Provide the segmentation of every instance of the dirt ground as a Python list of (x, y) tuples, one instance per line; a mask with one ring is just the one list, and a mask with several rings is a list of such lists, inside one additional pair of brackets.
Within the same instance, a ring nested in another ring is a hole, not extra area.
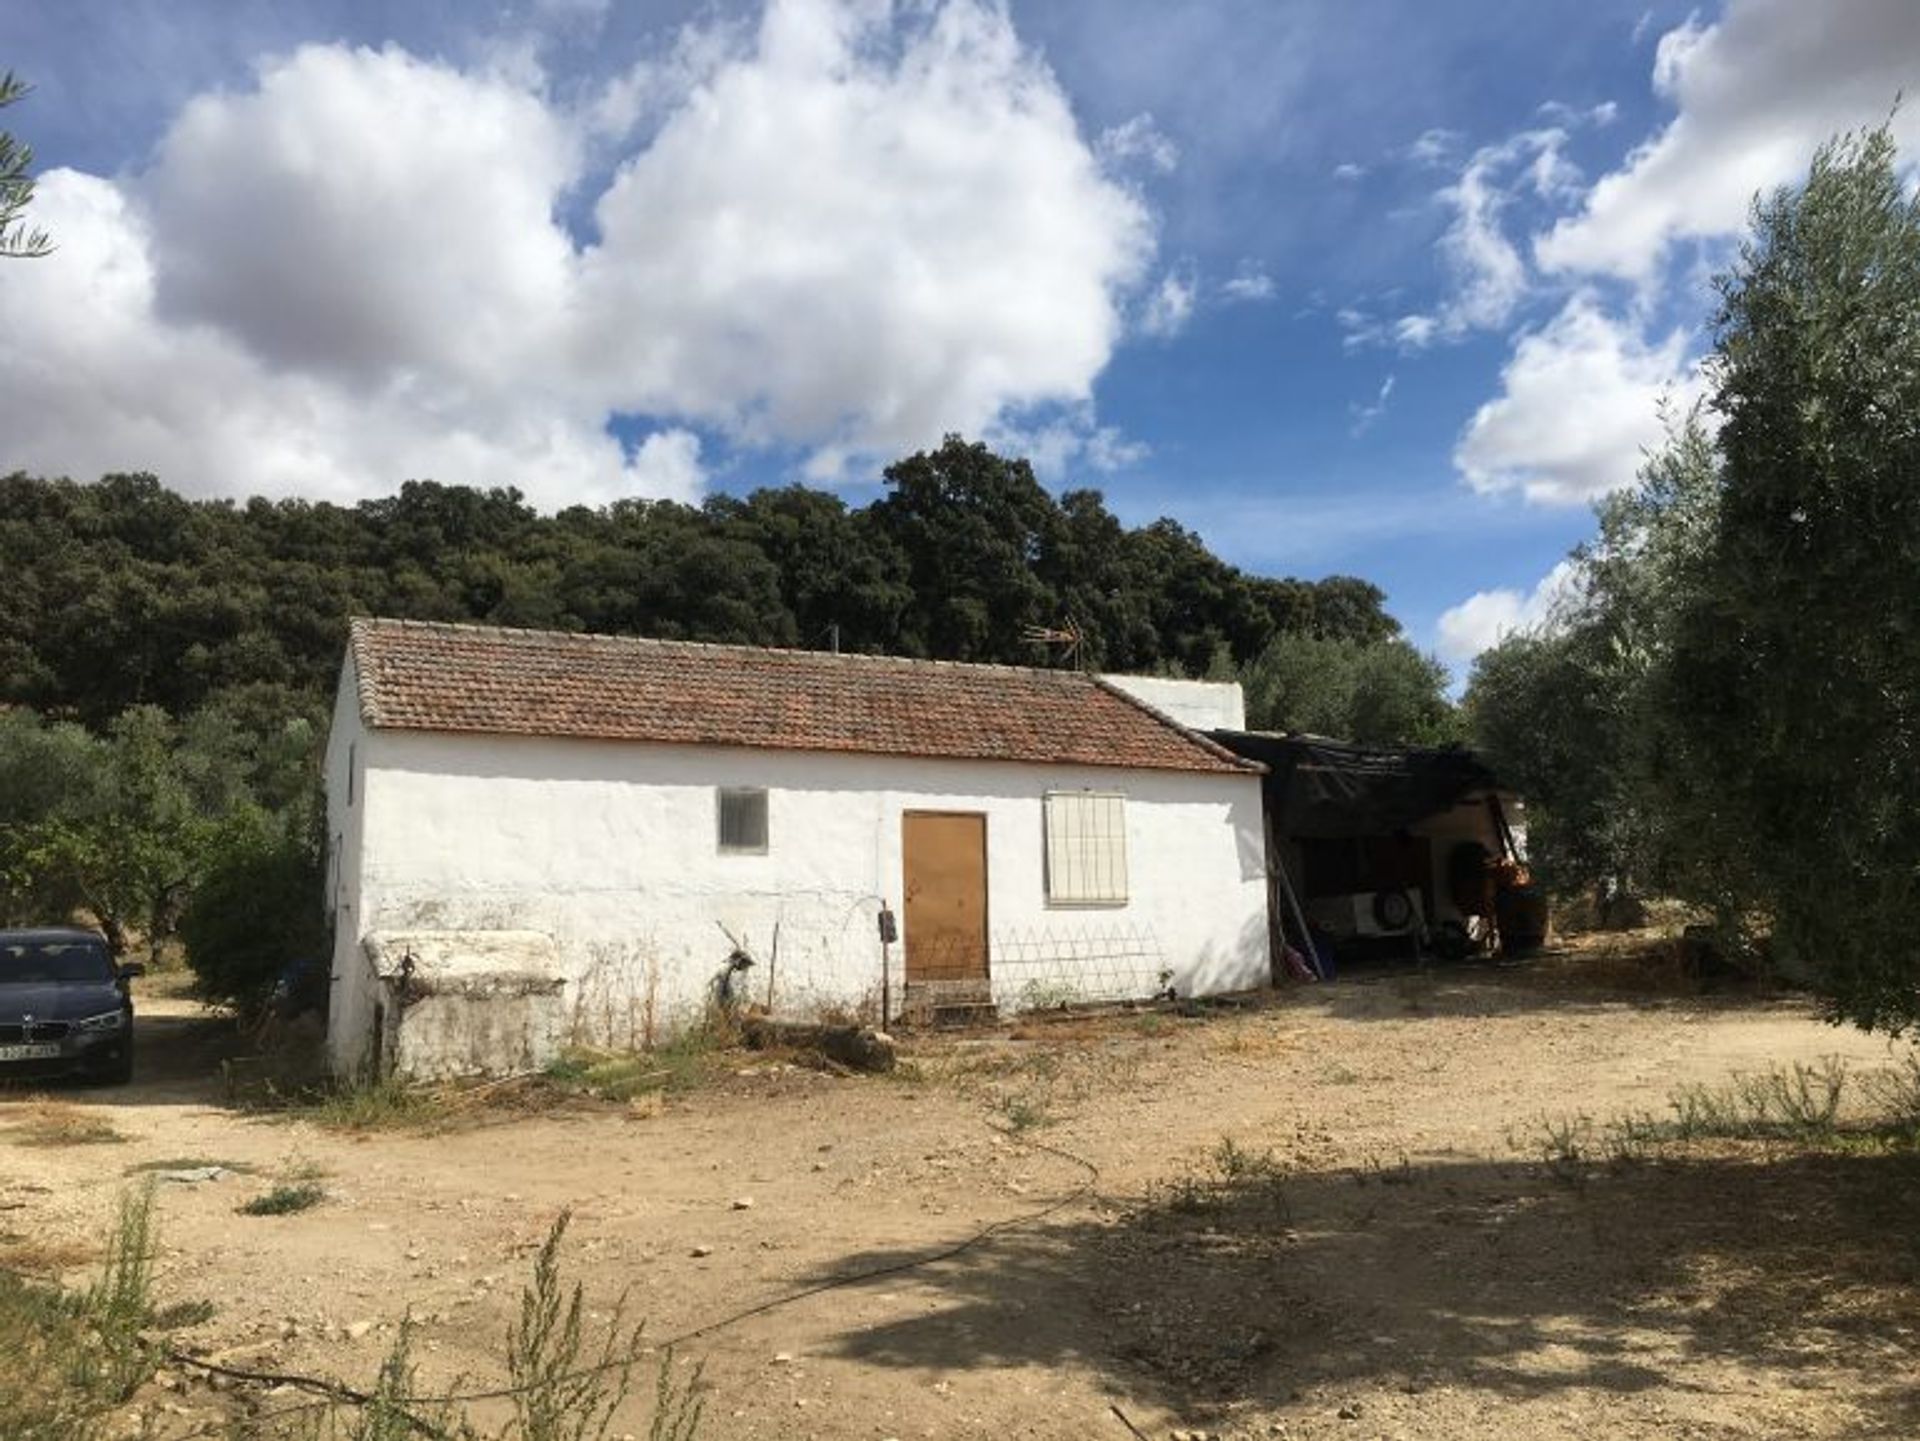
[[(584, 1105), (487, 1118), (443, 1133), (346, 1135), (228, 1108), (209, 1062), (224, 1033), (180, 998), (145, 1005), (139, 1074), (130, 1088), (61, 1092), (126, 1138), (87, 1145), (27, 1146), (16, 1124), (34, 1101), (0, 1097), (0, 1233), (88, 1244), (136, 1166), (161, 1162), (252, 1167), (213, 1181), (160, 1183), (159, 1299), (216, 1303), (185, 1344), (235, 1365), (370, 1379), (402, 1316), (416, 1318), (428, 1375), (489, 1380), (531, 1256), (558, 1212), (573, 1211), (566, 1261), (602, 1314), (623, 1289), (653, 1338), (671, 1339), (817, 1283), (895, 1264), (906, 1268), (756, 1313), (684, 1342), (675, 1369), (703, 1366), (707, 1438), (1114, 1437), (1401, 1437), (1904, 1437), (1920, 1434), (1920, 1169), (1911, 1153), (1752, 1147), (1569, 1169), (1533, 1148), (1549, 1118), (1663, 1111), (1675, 1087), (1835, 1054), (1864, 1069), (1889, 1063), (1889, 1042), (1825, 1026), (1795, 1000), (1634, 995), (1555, 980), (1551, 970), (1472, 969), (1354, 979), (1286, 994), (1257, 1009), (1195, 1017), (1148, 1014), (908, 1040), (899, 1077), (844, 1077), (741, 1057), (718, 1084), (650, 1109)], [(140, 1402), (173, 1435), (231, 1399), (166, 1376)], [(281, 1217), (235, 1213), (279, 1177), (316, 1172), (328, 1195), (317, 1208)], [(1240, 1182), (1228, 1203), (1206, 1185), (1225, 1168)], [(646, 1433), (638, 1401), (616, 1429)], [(971, 1248), (915, 1266), (999, 1223)]]

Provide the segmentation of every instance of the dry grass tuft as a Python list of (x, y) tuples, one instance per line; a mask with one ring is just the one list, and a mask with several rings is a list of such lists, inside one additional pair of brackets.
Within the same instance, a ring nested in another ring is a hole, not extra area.
[(98, 1254), (97, 1247), (76, 1241), (6, 1235), (0, 1237), (0, 1270), (24, 1276), (50, 1277), (71, 1270), (95, 1260)]
[(30, 1098), (5, 1110), (3, 1122), (11, 1138), (18, 1144), (42, 1147), (61, 1147), (122, 1142), (129, 1139), (115, 1128), (110, 1118), (101, 1112), (72, 1103), (42, 1098)]

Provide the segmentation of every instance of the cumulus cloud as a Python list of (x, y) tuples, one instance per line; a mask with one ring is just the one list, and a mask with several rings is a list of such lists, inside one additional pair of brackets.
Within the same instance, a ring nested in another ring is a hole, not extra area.
[(1437, 624), (1440, 656), (1457, 665), (1464, 665), (1511, 634), (1531, 630), (1550, 622), (1559, 608), (1572, 602), (1580, 593), (1581, 575), (1577, 562), (1569, 559), (1560, 562), (1529, 592), (1505, 587), (1480, 592), (1443, 612)]
[(1548, 324), (1521, 337), (1501, 374), (1502, 394), (1478, 408), (1454, 452), (1455, 465), (1474, 489), (1484, 492), (1520, 491), (1531, 501), (1559, 504), (1584, 503), (1633, 482), (1645, 452), (1662, 439), (1661, 404), (1664, 398), (1684, 407), (1697, 393), (1700, 379), (1687, 360), (1686, 336), (1678, 331), (1655, 343), (1643, 338), (1635, 325), (1610, 318), (1590, 293), (1574, 296)]
[[(568, 111), (515, 70), (468, 71), (401, 52), (316, 45), (263, 64), (252, 87), (197, 97), (182, 110), (145, 171), (115, 180), (58, 170), (43, 177), (35, 215), (61, 242), (51, 259), (0, 272), (0, 464), (79, 475), (137, 466), (200, 494), (273, 491), (357, 497), (411, 476), (519, 486), (547, 506), (633, 494), (693, 494), (703, 481), (701, 434), (808, 451), (816, 475), (1052, 406), (1083, 412), (1153, 250), (1150, 216), (1083, 140), (1055, 79), (986, 0), (892, 6), (872, 0), (772, 0), (756, 31), (701, 46), (683, 35), (663, 61), (673, 72)], [(577, 208), (589, 153), (646, 116), (648, 140), (625, 151), (592, 205), (596, 236), (583, 242), (555, 218)], [(1125, 443), (1093, 422), (1077, 425), (1089, 453), (1122, 453)], [(654, 423), (628, 448), (606, 429), (613, 414)]]
[[(1659, 313), (1666, 290), (1698, 294), (1711, 248), (1675, 257), (1677, 242), (1727, 242), (1745, 228), (1753, 196), (1802, 177), (1816, 148), (1835, 132), (1881, 121), (1902, 86), (1911, 83), (1912, 57), (1920, 53), (1920, 8), (1906, 0), (1862, 0), (1835, 8), (1793, 0), (1731, 0), (1713, 25), (1692, 18), (1660, 38), (1653, 67), (1653, 88), (1677, 108), (1673, 120), (1584, 193), (1555, 151), (1538, 150), (1528, 169), (1531, 186), (1543, 200), (1573, 200), (1573, 209), (1534, 240), (1533, 254), (1551, 283), (1577, 287), (1555, 320), (1519, 338), (1502, 376), (1502, 392), (1477, 411), (1455, 451), (1455, 464), (1475, 490), (1519, 490), (1532, 501), (1583, 502), (1632, 481), (1645, 447), (1660, 440), (1659, 400), (1666, 395), (1683, 405), (1701, 392), (1684, 331), (1654, 335), (1644, 317)], [(1595, 286), (1631, 282), (1636, 303), (1622, 313), (1607, 313)], [(1909, 107), (1895, 115), (1896, 138), (1909, 150), (1920, 145), (1920, 113)], [(1594, 124), (1613, 118), (1604, 107), (1585, 113)], [(1563, 105), (1549, 112), (1563, 120), (1575, 113)]]
[(395, 50), (367, 51), (315, 46), (265, 70), (251, 93), (202, 95), (186, 106), (160, 147), (158, 162), (132, 189), (144, 209), (162, 318), (216, 327), (269, 365), (368, 382), (416, 369), (467, 382), (498, 381), (534, 360), (551, 361), (549, 332), (567, 307), (574, 247), (551, 218), (558, 193), (573, 176), (573, 150), (566, 129), (538, 98), (507, 84), (470, 77)]
[[(1656, 276), (1672, 241), (1723, 236), (1743, 227), (1752, 197), (1802, 176), (1814, 147), (1835, 132), (1879, 122), (1903, 90), (1912, 90), (1920, 47), (1920, 6), (1909, 0), (1852, 0), (1846, 5), (1807, 4), (1804, 0), (1729, 0), (1723, 17), (1710, 26), (1692, 19), (1660, 38), (1653, 73), (1655, 90), (1678, 108), (1673, 121), (1594, 187), (1579, 212), (1556, 223), (1536, 244), (1537, 259), (1546, 270), (1610, 275), (1643, 282)], [(1908, 104), (1895, 118), (1897, 137), (1908, 151), (1920, 143), (1920, 109)]]

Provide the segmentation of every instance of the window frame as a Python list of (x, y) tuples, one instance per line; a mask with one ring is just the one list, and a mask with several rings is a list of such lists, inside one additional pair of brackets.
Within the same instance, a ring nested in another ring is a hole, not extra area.
[[(1131, 864), (1126, 792), (1085, 788), (1047, 790), (1042, 796), (1043, 885), (1044, 903), (1048, 909), (1077, 910), (1115, 910), (1127, 908), (1132, 902)], [(1107, 803), (1113, 807), (1111, 825), (1094, 831), (1083, 826), (1093, 803)], [(1090, 849), (1105, 846), (1104, 855), (1087, 856)], [(1099, 872), (1106, 870), (1104, 886)]]
[[(770, 853), (771, 823), (770, 791), (766, 787), (746, 786), (716, 786), (715, 791), (715, 830), (716, 854), (723, 856), (764, 856)], [(757, 800), (759, 808), (759, 842), (751, 845), (729, 844), (727, 837), (726, 813), (728, 801)]]

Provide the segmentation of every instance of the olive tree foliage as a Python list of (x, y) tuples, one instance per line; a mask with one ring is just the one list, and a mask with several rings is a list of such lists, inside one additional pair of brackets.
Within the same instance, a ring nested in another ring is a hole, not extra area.
[(1475, 739), (1528, 799), (1543, 872), (1557, 886), (1626, 885), (1676, 896), (1713, 913), (1729, 938), (1768, 937), (1774, 956), (1815, 980), (1836, 1018), (1899, 1032), (1920, 1020), (1920, 427), (1920, 203), (1903, 180), (1886, 127), (1823, 146), (1804, 185), (1761, 199), (1737, 264), (1720, 280), (1705, 411), (1684, 418), (1633, 489), (1602, 504), (1598, 538), (1577, 553), (1584, 582), (1577, 599), (1538, 631), (1510, 638), (1477, 661), (1466, 704)]
[(1920, 202), (1901, 175), (1894, 143), (1885, 126), (1823, 147), (1803, 188), (1774, 195), (1755, 206), (1754, 235), (1722, 286), (1712, 376), (1721, 470), (1716, 522), (1673, 623), (1672, 658), (1659, 700), (1682, 761), (1697, 780), (1685, 814), (1713, 825), (1723, 847), (1745, 853), (1737, 881), (1750, 911), (1768, 916), (1775, 948), (1820, 977), (1838, 1014), (1863, 1025), (1900, 1029), (1920, 1020), (1920, 533)]
[[(0, 713), (0, 924), (51, 924), (86, 918), (102, 928), (117, 953), (142, 940), (154, 956), (175, 934), (209, 876), (243, 858), (281, 850), (284, 838), (311, 816), (318, 727), (303, 714), (282, 715), (279, 724), (248, 730), (235, 715), (251, 699), (242, 695), (177, 721), (155, 706), (130, 707), (97, 732), (20, 709)], [(307, 909), (319, 915), (318, 882)]]
[(1445, 693), (1448, 676), (1440, 663), (1401, 639), (1359, 640), (1294, 632), (1277, 635), (1239, 674), (1246, 696), (1248, 722), (1254, 729), (1303, 732), (1370, 745), (1442, 745), (1459, 739), (1459, 721)]
[(1676, 738), (1665, 734), (1654, 694), (1670, 650), (1669, 619), (1695, 582), (1693, 567), (1710, 532), (1718, 495), (1718, 460), (1699, 413), (1669, 419), (1667, 443), (1647, 460), (1634, 487), (1599, 504), (1597, 538), (1575, 550), (1575, 578), (1544, 623), (1506, 639), (1477, 658), (1463, 704), (1468, 733), (1499, 775), (1527, 800), (1530, 860), (1543, 881), (1562, 893), (1591, 889), (1603, 913), (1617, 899), (1675, 891), (1685, 828), (1671, 824)]
[[(30, 227), (22, 217), (33, 196), (34, 183), (31, 173), (33, 154), (31, 148), (0, 129), (0, 257), (24, 258), (43, 256), (52, 250), (51, 240), (44, 232)], [(0, 73), (0, 110), (23, 98), (29, 89), (10, 72)]]

